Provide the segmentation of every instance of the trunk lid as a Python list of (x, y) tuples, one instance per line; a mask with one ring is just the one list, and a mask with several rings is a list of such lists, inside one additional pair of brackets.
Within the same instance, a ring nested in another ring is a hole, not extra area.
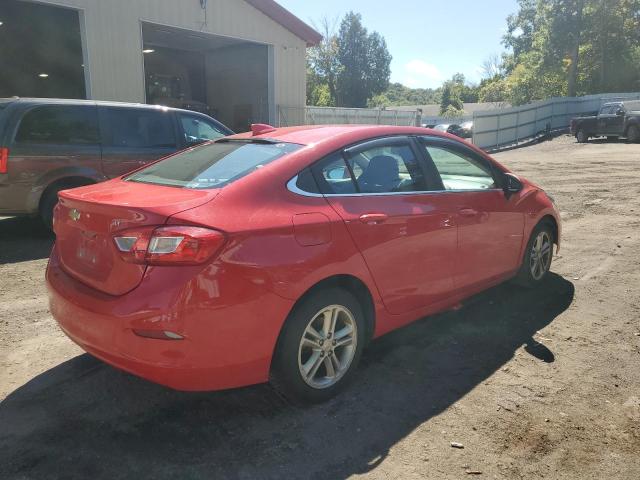
[(88, 286), (111, 295), (123, 295), (138, 286), (144, 275), (147, 266), (122, 261), (112, 238), (116, 232), (138, 227), (163, 225), (170, 216), (188, 209), (203, 205), (216, 197), (220, 190), (214, 189), (198, 190), (129, 182), (116, 180), (60, 192), (55, 219), (56, 247), (62, 268), (70, 275)]

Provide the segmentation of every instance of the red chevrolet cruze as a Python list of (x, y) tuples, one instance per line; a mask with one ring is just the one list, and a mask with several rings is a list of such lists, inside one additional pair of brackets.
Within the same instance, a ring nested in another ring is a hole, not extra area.
[(153, 381), (181, 390), (216, 390), (270, 381), (292, 399), (317, 402), (336, 394), (351, 378), (368, 341), (428, 314), (455, 307), (462, 299), (513, 277), (528, 287), (542, 282), (550, 268), (554, 244), (560, 244), (560, 218), (552, 200), (541, 188), (515, 175), (480, 150), (449, 135), (421, 128), (370, 126), (331, 126), (280, 128), (255, 125), (253, 132), (229, 137), (189, 149), (115, 180), (61, 192), (54, 219), (56, 241), (47, 270), (51, 312), (67, 335), (88, 352), (114, 366)]

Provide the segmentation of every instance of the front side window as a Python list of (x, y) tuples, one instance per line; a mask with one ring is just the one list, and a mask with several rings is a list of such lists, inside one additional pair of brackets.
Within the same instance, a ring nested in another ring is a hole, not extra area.
[(422, 191), (426, 190), (425, 179), (416, 157), (408, 144), (394, 144), (385, 146), (377, 146), (349, 155), (348, 160), (349, 165), (354, 175), (358, 189), (360, 193), (385, 193)]
[(427, 144), (425, 147), (428, 155), (432, 160), (441, 178), (445, 190), (481, 190), (497, 188), (496, 184), (490, 169), (485, 163), (475, 158), (470, 155), (466, 155), (446, 146)]
[(163, 110), (140, 109), (130, 108), (106, 108), (105, 114), (108, 124), (106, 144), (115, 147), (142, 148), (167, 148), (176, 147), (176, 141), (170, 112)]
[(218, 129), (214, 124), (196, 116), (184, 114), (179, 114), (180, 123), (185, 137), (185, 142), (188, 144), (202, 143), (201, 142), (214, 140), (226, 136), (226, 134)]
[(268, 164), (286, 155), (299, 149), (300, 145), (288, 143), (266, 144), (224, 140), (219, 142), (204, 145), (186, 150), (159, 162), (153, 164), (128, 176), (125, 180), (129, 181), (195, 189), (220, 188), (263, 167)]
[(77, 144), (99, 144), (99, 138), (96, 108), (91, 106), (55, 106), (37, 107), (28, 111), (23, 117), (15, 137), (16, 143), (27, 144), (58, 144), (62, 145)]

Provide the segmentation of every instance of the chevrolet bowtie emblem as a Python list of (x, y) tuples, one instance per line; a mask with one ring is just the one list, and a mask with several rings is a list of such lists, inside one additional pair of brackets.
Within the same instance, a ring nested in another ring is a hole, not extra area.
[(81, 213), (76, 209), (71, 209), (69, 212), (69, 216), (73, 221), (77, 221), (80, 219)]

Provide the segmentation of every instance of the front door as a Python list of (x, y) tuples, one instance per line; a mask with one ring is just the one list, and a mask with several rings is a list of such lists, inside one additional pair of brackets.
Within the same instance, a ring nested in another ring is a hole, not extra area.
[(477, 288), (490, 281), (504, 275), (515, 271), (518, 267), (523, 238), (524, 215), (516, 209), (517, 195), (507, 199), (499, 185), (496, 171), (487, 160), (458, 142), (424, 137), (422, 141), (426, 153), (440, 175), (443, 189), (443, 196), (449, 199), (449, 203), (456, 213), (455, 220), (458, 226), (458, 248), (456, 257), (455, 284), (457, 289)]
[(443, 301), (453, 292), (452, 276), (456, 249), (457, 233), (452, 213), (444, 196), (427, 192), (434, 188), (423, 167), (421, 157), (412, 140), (405, 137), (392, 137), (367, 142), (348, 149), (342, 154), (336, 154), (321, 162), (314, 169), (314, 174), (328, 201), (343, 219), (356, 245), (362, 254), (388, 311), (394, 314), (407, 312)]

